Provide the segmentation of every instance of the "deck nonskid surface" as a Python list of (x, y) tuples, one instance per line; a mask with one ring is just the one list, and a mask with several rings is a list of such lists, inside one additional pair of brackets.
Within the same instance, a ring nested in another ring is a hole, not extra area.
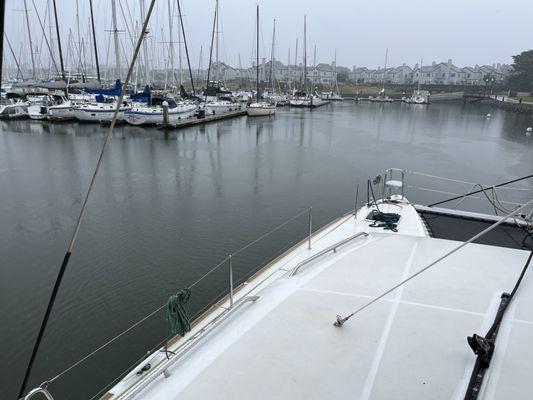
[[(261, 292), (259, 301), (245, 306), (205, 339), (200, 346), (172, 368), (170, 379), (161, 377), (141, 394), (142, 399), (233, 399), (237, 398), (264, 399), (298, 399), (355, 398), (361, 399), (422, 398), (440, 399), (461, 398), (474, 358), (465, 338), (475, 332), (483, 334), (494, 317), (501, 292), (511, 290), (527, 257), (527, 252), (479, 245), (470, 245), (354, 317), (340, 329), (332, 325), (337, 314), (345, 315), (458, 244), (445, 240), (387, 234), (373, 234), (363, 245), (354, 243), (309, 265), (293, 278), (285, 277)], [(502, 344), (493, 362), (495, 366), (488, 380), (493, 386), (488, 388), (491, 398), (528, 398), (533, 389), (532, 379), (517, 380), (533, 373), (532, 352), (515, 343), (525, 343), (533, 339), (533, 314), (528, 305), (533, 298), (531, 278), (526, 276), (517, 297), (502, 325)]]

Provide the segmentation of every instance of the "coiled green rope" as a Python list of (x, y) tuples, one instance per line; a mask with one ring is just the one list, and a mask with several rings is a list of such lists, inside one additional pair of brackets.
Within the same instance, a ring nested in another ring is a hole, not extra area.
[(170, 297), (167, 303), (167, 320), (172, 335), (178, 334), (183, 337), (191, 328), (191, 321), (185, 307), (190, 300), (191, 290), (185, 287)]

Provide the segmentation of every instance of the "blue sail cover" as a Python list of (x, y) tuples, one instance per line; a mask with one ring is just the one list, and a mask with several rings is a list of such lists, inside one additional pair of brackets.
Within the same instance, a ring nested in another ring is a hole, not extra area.
[(136, 93), (130, 97), (132, 101), (141, 102), (146, 103), (150, 105), (151, 103), (151, 91), (149, 86), (148, 85), (144, 88), (144, 92)]
[(104, 96), (120, 96), (122, 93), (122, 83), (120, 79), (118, 79), (115, 84), (114, 88), (112, 89), (91, 89), (87, 88), (86, 87), (85, 92)]

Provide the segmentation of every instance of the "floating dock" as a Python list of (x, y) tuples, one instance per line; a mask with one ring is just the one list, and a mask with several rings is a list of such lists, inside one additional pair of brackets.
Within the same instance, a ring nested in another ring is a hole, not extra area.
[(232, 111), (219, 114), (209, 115), (202, 118), (193, 117), (186, 119), (174, 124), (162, 124), (158, 125), (158, 129), (167, 130), (178, 129), (195, 125), (204, 124), (208, 123), (241, 116), (246, 115), (246, 109), (242, 109), (240, 110)]

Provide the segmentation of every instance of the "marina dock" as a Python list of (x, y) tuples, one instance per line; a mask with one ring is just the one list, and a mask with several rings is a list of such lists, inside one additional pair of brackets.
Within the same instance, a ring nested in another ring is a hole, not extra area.
[(245, 109), (240, 110), (232, 111), (224, 113), (212, 115), (208, 115), (202, 118), (193, 117), (193, 118), (183, 120), (176, 124), (164, 124), (158, 125), (158, 129), (167, 130), (174, 129), (178, 129), (195, 125), (204, 124), (237, 117), (242, 116), (247, 114)]

